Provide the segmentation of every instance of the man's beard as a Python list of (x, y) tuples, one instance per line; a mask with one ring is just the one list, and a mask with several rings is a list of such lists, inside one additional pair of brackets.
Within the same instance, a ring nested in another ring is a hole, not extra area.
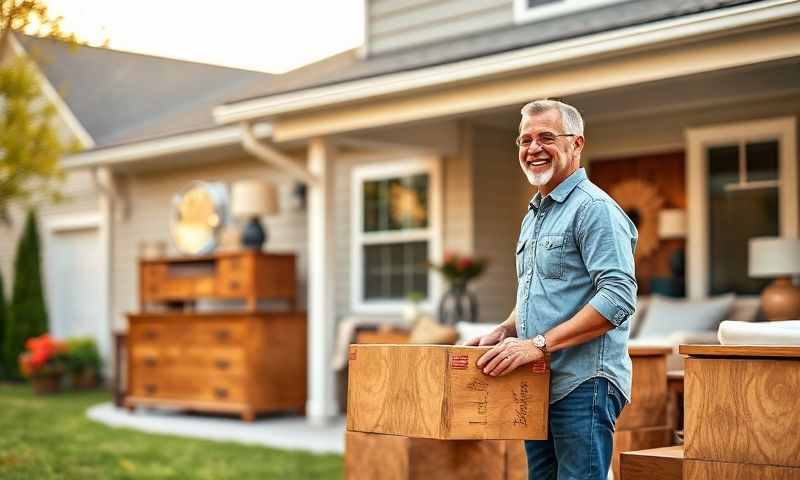
[(547, 184), (551, 179), (553, 175), (555, 170), (555, 166), (551, 163), (550, 167), (547, 171), (540, 173), (536, 173), (530, 172), (527, 168), (525, 171), (526, 176), (530, 184), (538, 187)]

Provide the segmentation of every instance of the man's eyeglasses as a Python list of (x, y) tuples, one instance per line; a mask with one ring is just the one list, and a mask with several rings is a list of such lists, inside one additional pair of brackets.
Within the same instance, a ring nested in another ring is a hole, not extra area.
[(534, 142), (540, 145), (551, 145), (555, 143), (558, 137), (568, 137), (577, 136), (574, 134), (556, 134), (548, 132), (543, 132), (535, 138), (527, 135), (516, 137), (515, 143), (518, 147), (528, 149)]

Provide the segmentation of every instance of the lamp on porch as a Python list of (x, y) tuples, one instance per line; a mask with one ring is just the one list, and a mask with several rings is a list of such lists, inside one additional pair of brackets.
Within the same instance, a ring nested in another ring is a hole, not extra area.
[(779, 320), (800, 319), (800, 287), (792, 284), (792, 276), (800, 274), (800, 240), (796, 239), (773, 237), (760, 237), (749, 239), (749, 276), (756, 278), (777, 278), (764, 289), (761, 295), (763, 312), (768, 320)]
[(232, 215), (238, 218), (250, 219), (241, 232), (241, 245), (248, 249), (261, 250), (268, 237), (266, 229), (261, 225), (260, 217), (264, 215), (273, 215), (278, 213), (278, 201), (277, 190), (273, 184), (267, 182), (255, 180), (235, 182), (232, 187), (232, 198), (231, 205)]

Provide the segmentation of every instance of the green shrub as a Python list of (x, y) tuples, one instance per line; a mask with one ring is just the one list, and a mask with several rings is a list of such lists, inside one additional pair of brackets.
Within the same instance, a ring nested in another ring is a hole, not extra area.
[(4, 363), (4, 337), (8, 314), (8, 309), (5, 297), (5, 293), (4, 284), (2, 276), (2, 272), (0, 272), (0, 379), (6, 379), (6, 371)]
[(67, 368), (70, 372), (79, 373), (91, 369), (97, 372), (100, 372), (101, 360), (100, 355), (95, 340), (90, 337), (72, 337), (67, 340)]
[(22, 236), (19, 241), (14, 264), (14, 281), (8, 319), (7, 318), (4, 340), (4, 363), (8, 377), (14, 379), (21, 379), (17, 359), (24, 349), (25, 341), (29, 338), (44, 334), (47, 330), (47, 313), (44, 298), (41, 277), (41, 264), (38, 231), (34, 210), (29, 210)]

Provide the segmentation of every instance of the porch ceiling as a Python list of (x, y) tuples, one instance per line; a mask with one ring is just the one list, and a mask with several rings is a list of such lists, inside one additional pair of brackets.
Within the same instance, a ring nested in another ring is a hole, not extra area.
[[(709, 108), (760, 100), (766, 100), (800, 95), (800, 56), (789, 59), (657, 81), (587, 93), (563, 96), (558, 99), (573, 105), (580, 110), (587, 124), (592, 126), (619, 121), (642, 119), (704, 108)], [(520, 105), (481, 113), (467, 118), (471, 123), (498, 129), (515, 130), (520, 118)]]

